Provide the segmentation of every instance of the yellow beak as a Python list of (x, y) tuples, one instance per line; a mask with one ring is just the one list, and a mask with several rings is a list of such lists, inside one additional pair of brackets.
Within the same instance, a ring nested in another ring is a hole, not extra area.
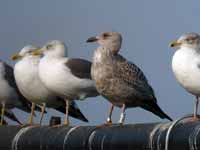
[(13, 60), (17, 60), (22, 58), (22, 56), (18, 54), (15, 54), (11, 56), (12, 61)]
[(40, 49), (37, 49), (33, 51), (32, 52), (31, 54), (36, 56), (44, 54), (42, 53), (44, 52)]
[(183, 44), (181, 42), (175, 41), (173, 43), (172, 41), (169, 45), (170, 47), (174, 47), (181, 46)]

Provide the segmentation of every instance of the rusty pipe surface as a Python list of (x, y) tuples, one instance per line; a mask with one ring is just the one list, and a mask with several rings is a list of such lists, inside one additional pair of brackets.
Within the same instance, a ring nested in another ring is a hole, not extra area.
[(0, 150), (168, 150), (178, 150), (176, 149), (185, 150), (200, 150), (200, 121), (194, 121), (190, 118), (184, 117), (184, 118), (177, 120), (173, 122), (163, 123), (132, 124), (122, 126), (118, 125), (106, 126), (82, 126), (68, 127), (62, 126), (58, 127), (42, 126), (18, 127), (20, 126), (0, 126)]

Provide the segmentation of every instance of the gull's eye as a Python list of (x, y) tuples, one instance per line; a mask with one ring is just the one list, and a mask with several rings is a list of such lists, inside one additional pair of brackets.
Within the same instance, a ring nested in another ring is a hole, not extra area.
[(46, 49), (51, 49), (53, 46), (50, 44), (46, 46)]
[(184, 39), (188, 42), (190, 41), (190, 38), (188, 38)]
[(189, 37), (185, 40), (188, 42), (192, 42), (197, 40), (197, 37), (193, 36), (191, 37)]
[(190, 38), (186, 38), (185, 41), (188, 43), (190, 43), (194, 40)]
[(109, 37), (109, 34), (108, 33), (104, 33), (102, 36), (105, 38)]
[(31, 50), (27, 52), (29, 53), (29, 54), (33, 52), (33, 50)]

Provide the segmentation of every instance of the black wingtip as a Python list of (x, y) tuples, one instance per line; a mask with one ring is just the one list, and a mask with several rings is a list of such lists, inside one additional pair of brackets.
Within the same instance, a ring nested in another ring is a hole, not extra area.
[(169, 121), (173, 121), (173, 119), (166, 114), (160, 107), (156, 104), (155, 108), (157, 109), (157, 114), (160, 118), (164, 119), (168, 119)]
[(76, 117), (79, 119), (84, 122), (88, 122), (87, 123), (89, 122), (87, 118), (83, 115), (81, 111), (77, 112), (80, 114)]
[(69, 113), (70, 115), (71, 116), (78, 119), (83, 121), (84, 122), (90, 122), (88, 120), (83, 114), (75, 102), (76, 101), (72, 101), (70, 105)]
[[(77, 119), (78, 119), (84, 122), (89, 122), (87, 118), (85, 117), (78, 107), (74, 101), (70, 104), (69, 113), (69, 115), (74, 118)], [(66, 110), (65, 112), (65, 106), (64, 105), (57, 108), (54, 109), (65, 114)]]
[(6, 110), (5, 112), (5, 116), (10, 119), (16, 122), (20, 125), (22, 125), (22, 124), (15, 115), (12, 111)]
[[(159, 113), (163, 114), (158, 116), (160, 117), (163, 119), (168, 119), (169, 121), (173, 121), (173, 119), (166, 114), (162, 111), (162, 112)], [(162, 116), (163, 116), (164, 117), (162, 117)]]
[(162, 119), (169, 119), (167, 120), (172, 121), (174, 120), (165, 113), (164, 112), (158, 105), (157, 103), (150, 101), (152, 102), (146, 103), (141, 107), (149, 111), (158, 116)]

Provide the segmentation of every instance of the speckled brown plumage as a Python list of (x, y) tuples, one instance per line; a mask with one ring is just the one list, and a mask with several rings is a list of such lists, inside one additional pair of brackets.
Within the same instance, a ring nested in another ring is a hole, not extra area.
[[(139, 104), (143, 101), (150, 100), (156, 101), (154, 94), (154, 93), (142, 71), (135, 65), (134, 64), (129, 62), (124, 58), (120, 55), (114, 55), (106, 53), (104, 57), (106, 59), (100, 62), (94, 62), (92, 66), (92, 76), (96, 83), (97, 88), (103, 96), (104, 96), (108, 99), (114, 104), (120, 107), (121, 107), (123, 103), (125, 103), (127, 107), (132, 107), (137, 106), (142, 104)], [(103, 56), (104, 51), (100, 50)]]
[[(166, 118), (170, 120), (172, 119), (166, 115), (159, 107), (156, 100), (153, 89), (152, 89), (143, 73), (136, 65), (131, 62), (127, 61), (124, 57), (117, 53), (120, 50), (122, 38), (121, 38), (119, 33), (113, 32), (108, 32), (106, 38), (103, 34), (97, 37), (97, 41), (101, 46), (95, 50), (91, 72), (93, 80), (96, 82), (96, 86), (99, 93), (108, 99), (112, 104), (116, 106), (121, 107), (125, 104), (125, 108), (134, 107), (141, 107), (147, 110), (152, 112), (162, 118)], [(89, 38), (89, 43), (91, 39), (93, 42), (95, 38)]]

